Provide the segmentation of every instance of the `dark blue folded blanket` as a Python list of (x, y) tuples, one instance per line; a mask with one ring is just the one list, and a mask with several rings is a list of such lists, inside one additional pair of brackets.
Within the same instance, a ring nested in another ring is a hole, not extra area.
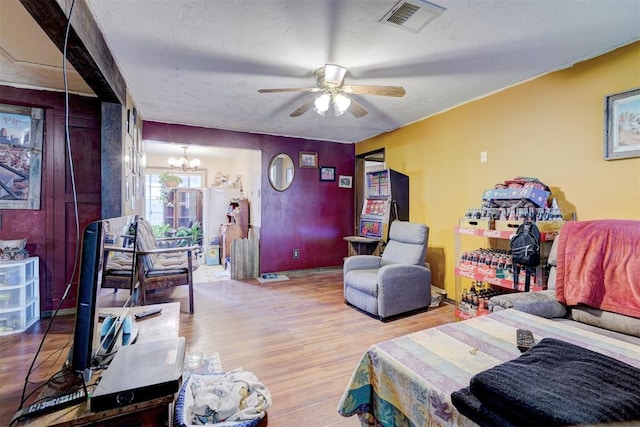
[(463, 389), (452, 394), (453, 404), (461, 413), (481, 425), (557, 426), (604, 423), (640, 420), (640, 369), (599, 353), (560, 340), (546, 338), (518, 358), (482, 372), (473, 377), (467, 390)]
[(469, 387), (464, 388), (454, 392), (451, 395), (452, 402), (459, 412), (476, 423), (481, 426), (502, 427), (514, 427), (514, 424), (486, 407), (470, 392)]

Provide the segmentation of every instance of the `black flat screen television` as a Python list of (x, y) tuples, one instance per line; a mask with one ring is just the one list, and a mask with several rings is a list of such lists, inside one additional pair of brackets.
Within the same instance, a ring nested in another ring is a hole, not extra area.
[[(135, 263), (131, 262), (131, 286), (129, 296), (116, 310), (110, 310), (116, 314), (110, 331), (103, 331), (99, 317), (99, 303), (105, 258), (105, 239), (113, 246), (127, 246), (132, 248), (131, 259), (135, 260), (135, 224), (137, 224), (137, 216), (133, 215), (95, 221), (87, 225), (83, 231), (78, 281), (76, 315), (70, 364), (74, 372), (83, 375), (86, 381), (90, 377), (92, 368), (97, 366), (102, 358), (112, 351), (128, 310), (133, 303), (132, 297), (135, 283), (134, 275)], [(134, 229), (134, 235), (130, 234)]]

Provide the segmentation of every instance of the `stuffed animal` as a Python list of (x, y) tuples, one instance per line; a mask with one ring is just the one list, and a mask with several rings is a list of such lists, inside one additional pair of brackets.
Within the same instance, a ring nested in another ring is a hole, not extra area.
[(29, 255), (25, 248), (27, 242), (26, 239), (15, 239), (13, 240), (0, 240), (0, 260), (21, 260), (29, 257)]

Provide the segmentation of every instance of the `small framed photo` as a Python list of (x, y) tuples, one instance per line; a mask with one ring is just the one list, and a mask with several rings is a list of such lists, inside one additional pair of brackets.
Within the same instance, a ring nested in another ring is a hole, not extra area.
[(640, 89), (635, 89), (605, 97), (605, 132), (604, 155), (605, 160), (640, 157)]
[(352, 188), (352, 176), (346, 176), (340, 175), (339, 178), (338, 182), (338, 186), (341, 188)]
[(134, 129), (136, 125), (135, 120), (135, 109), (128, 109), (127, 112), (127, 123), (126, 121), (127, 129), (127, 134), (131, 136), (132, 138), (134, 135)]
[(305, 152), (301, 151), (299, 154), (299, 168), (318, 168), (318, 156), (316, 152)]
[(335, 168), (333, 167), (329, 167), (323, 166), (321, 167), (320, 168), (320, 181), (335, 181), (336, 177), (335, 172)]

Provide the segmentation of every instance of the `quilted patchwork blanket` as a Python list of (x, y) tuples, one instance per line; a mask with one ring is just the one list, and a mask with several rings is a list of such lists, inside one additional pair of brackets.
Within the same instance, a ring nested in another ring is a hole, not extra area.
[(640, 369), (639, 340), (611, 332), (604, 336), (598, 328), (588, 327), (567, 320), (556, 321), (509, 309), (464, 321), (447, 324), (400, 337), (374, 345), (366, 351), (353, 372), (339, 403), (338, 410), (343, 417), (357, 415), (362, 425), (395, 426), (477, 426), (474, 422), (456, 410), (450, 397), (453, 392), (469, 386), (471, 378), (480, 372), (516, 358), (521, 354), (516, 346), (516, 328), (531, 329), (537, 342), (547, 337), (559, 339), (592, 350)]

